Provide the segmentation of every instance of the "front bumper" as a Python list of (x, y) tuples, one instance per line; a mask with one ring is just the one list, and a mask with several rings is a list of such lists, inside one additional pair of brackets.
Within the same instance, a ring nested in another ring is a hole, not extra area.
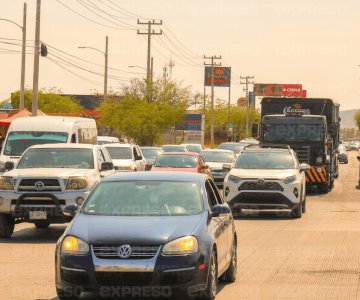
[[(246, 179), (236, 183), (227, 180), (224, 184), (224, 193), (226, 202), (233, 208), (248, 209), (293, 209), (299, 205), (302, 191), (300, 180), (290, 184), (286, 184), (279, 180), (273, 180), (269, 181), (265, 180), (265, 184), (263, 187), (257, 185), (257, 179), (251, 180)], [(253, 183), (248, 185), (244, 188), (243, 184), (247, 182)], [(252, 187), (247, 189), (246, 187)]]
[(76, 203), (80, 198), (85, 199), (85, 191), (79, 191), (55, 192), (50, 193), (40, 192), (25, 192), (21, 193), (13, 191), (1, 191), (0, 194), (2, 204), (0, 206), (0, 213), (10, 214), (11, 215), (20, 222), (33, 222), (39, 220), (30, 220), (30, 211), (37, 211), (46, 212), (47, 218), (40, 221), (47, 221), (51, 223), (65, 223), (69, 221), (69, 219), (63, 215), (63, 209), (66, 205)]
[[(159, 295), (148, 295), (157, 297), (164, 296), (171, 296), (164, 294), (176, 290), (182, 290), (191, 293), (197, 292), (205, 289), (207, 281), (209, 254), (208, 252), (200, 252), (192, 255), (180, 256), (164, 256), (160, 254), (160, 249), (156, 256), (151, 259), (101, 259), (97, 258), (92, 250), (86, 255), (82, 256), (73, 256), (61, 254), (57, 249), (56, 262), (56, 284), (57, 288), (64, 291), (69, 290), (96, 292), (105, 297), (114, 296), (119, 297), (130, 296), (143, 297), (143, 292), (158, 293), (162, 293)], [(199, 270), (199, 265), (206, 264), (206, 269)], [(109, 291), (117, 292), (117, 294), (108, 295)]]

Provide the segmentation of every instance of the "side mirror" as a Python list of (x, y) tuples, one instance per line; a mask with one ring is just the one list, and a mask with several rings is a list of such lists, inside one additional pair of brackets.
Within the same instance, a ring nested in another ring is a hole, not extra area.
[(228, 172), (229, 172), (231, 168), (231, 164), (228, 164), (226, 163), (222, 165), (222, 169)]
[(209, 165), (205, 164), (201, 166), (201, 169), (208, 169), (209, 167)]
[(63, 210), (63, 214), (67, 217), (73, 218), (77, 212), (78, 208), (78, 205), (76, 204), (69, 204), (65, 206)]
[(229, 206), (227, 205), (220, 205), (218, 204), (214, 206), (212, 210), (212, 217), (218, 217), (222, 215), (226, 215), (231, 214), (231, 210)]
[(140, 155), (138, 156), (137, 157), (136, 155), (135, 160), (142, 160), (144, 158)]
[(360, 156), (357, 156), (357, 158), (360, 162)]
[(308, 164), (303, 163), (301, 164), (300, 165), (300, 171), (305, 171), (310, 170), (310, 165)]
[(101, 165), (100, 171), (106, 171), (113, 170), (114, 168), (114, 166), (112, 162), (103, 162)]
[(14, 162), (10, 161), (9, 161), (5, 163), (5, 169), (9, 171), (13, 169), (14, 169)]

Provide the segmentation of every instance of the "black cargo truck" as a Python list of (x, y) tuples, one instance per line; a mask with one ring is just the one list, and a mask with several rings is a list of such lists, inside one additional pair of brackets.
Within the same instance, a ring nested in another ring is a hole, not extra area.
[(300, 163), (307, 163), (312, 167), (307, 171), (306, 176), (307, 185), (314, 185), (324, 192), (328, 192), (334, 185), (334, 179), (338, 174), (338, 165), (336, 157), (337, 150), (339, 143), (340, 122), (339, 111), (339, 105), (335, 103), (330, 99), (322, 98), (302, 98), (264, 97), (261, 102), (261, 113), (262, 121), (260, 133), (260, 142), (267, 144), (288, 144), (297, 154)]

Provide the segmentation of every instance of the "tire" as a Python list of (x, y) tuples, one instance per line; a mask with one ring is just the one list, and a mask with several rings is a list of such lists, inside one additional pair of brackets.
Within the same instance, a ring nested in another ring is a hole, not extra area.
[(226, 271), (223, 275), (221, 279), (223, 280), (221, 281), (232, 283), (236, 281), (237, 271), (237, 244), (235, 236), (232, 248), (232, 256), (230, 265)]
[(9, 215), (0, 213), (0, 238), (10, 238), (12, 235), (14, 231), (15, 225), (14, 219)]
[(303, 214), (306, 213), (306, 191), (303, 198), (302, 206), (301, 204), (302, 208), (302, 212)]
[(324, 183), (326, 184), (321, 184), (323, 185), (319, 186), (321, 192), (325, 194), (327, 194), (329, 191), (329, 187), (328, 183)]
[(202, 292), (200, 299), (205, 300), (214, 300), (216, 296), (217, 290), (217, 280), (218, 282), (217, 274), (218, 276), (217, 269), (217, 263), (216, 254), (214, 250), (212, 250), (209, 265), (209, 269), (208, 280), (206, 289)]
[(291, 214), (293, 218), (301, 218), (302, 216), (302, 209), (303, 203), (301, 202), (296, 208), (291, 211)]
[(76, 291), (74, 289), (65, 291), (60, 289), (56, 288), (56, 291), (58, 299), (63, 300), (77, 300), (80, 298), (81, 292), (80, 294), (76, 294)]
[(46, 222), (38, 222), (34, 223), (35, 227), (38, 229), (47, 229), (50, 225), (50, 223), (45, 221)]

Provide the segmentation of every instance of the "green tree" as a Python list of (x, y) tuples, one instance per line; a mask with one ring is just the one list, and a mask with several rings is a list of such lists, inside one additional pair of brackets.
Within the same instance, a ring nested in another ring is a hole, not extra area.
[[(52, 91), (48, 92), (39, 91), (38, 100), (38, 105), (39, 109), (45, 113), (70, 113), (79, 112), (85, 109), (81, 105), (72, 98), (68, 96), (65, 96), (57, 94)], [(27, 109), (31, 112), (32, 102), (32, 90), (25, 90), (24, 99), (24, 104)], [(18, 91), (13, 93), (11, 98), (11, 102), (14, 108), (18, 108), (19, 106), (20, 92)]]
[(360, 131), (360, 111), (358, 111), (355, 115), (355, 121)]
[(182, 88), (180, 84), (173, 82), (166, 83), (162, 80), (155, 81), (152, 87), (151, 98), (147, 94), (145, 81), (134, 79), (127, 85), (123, 86), (120, 96), (120, 100), (110, 99), (102, 103), (99, 109), (101, 113), (100, 124), (107, 125), (132, 138), (138, 143), (142, 145), (153, 145), (166, 130), (173, 126), (182, 119), (186, 111), (188, 104), (191, 100), (191, 94), (189, 88)]

